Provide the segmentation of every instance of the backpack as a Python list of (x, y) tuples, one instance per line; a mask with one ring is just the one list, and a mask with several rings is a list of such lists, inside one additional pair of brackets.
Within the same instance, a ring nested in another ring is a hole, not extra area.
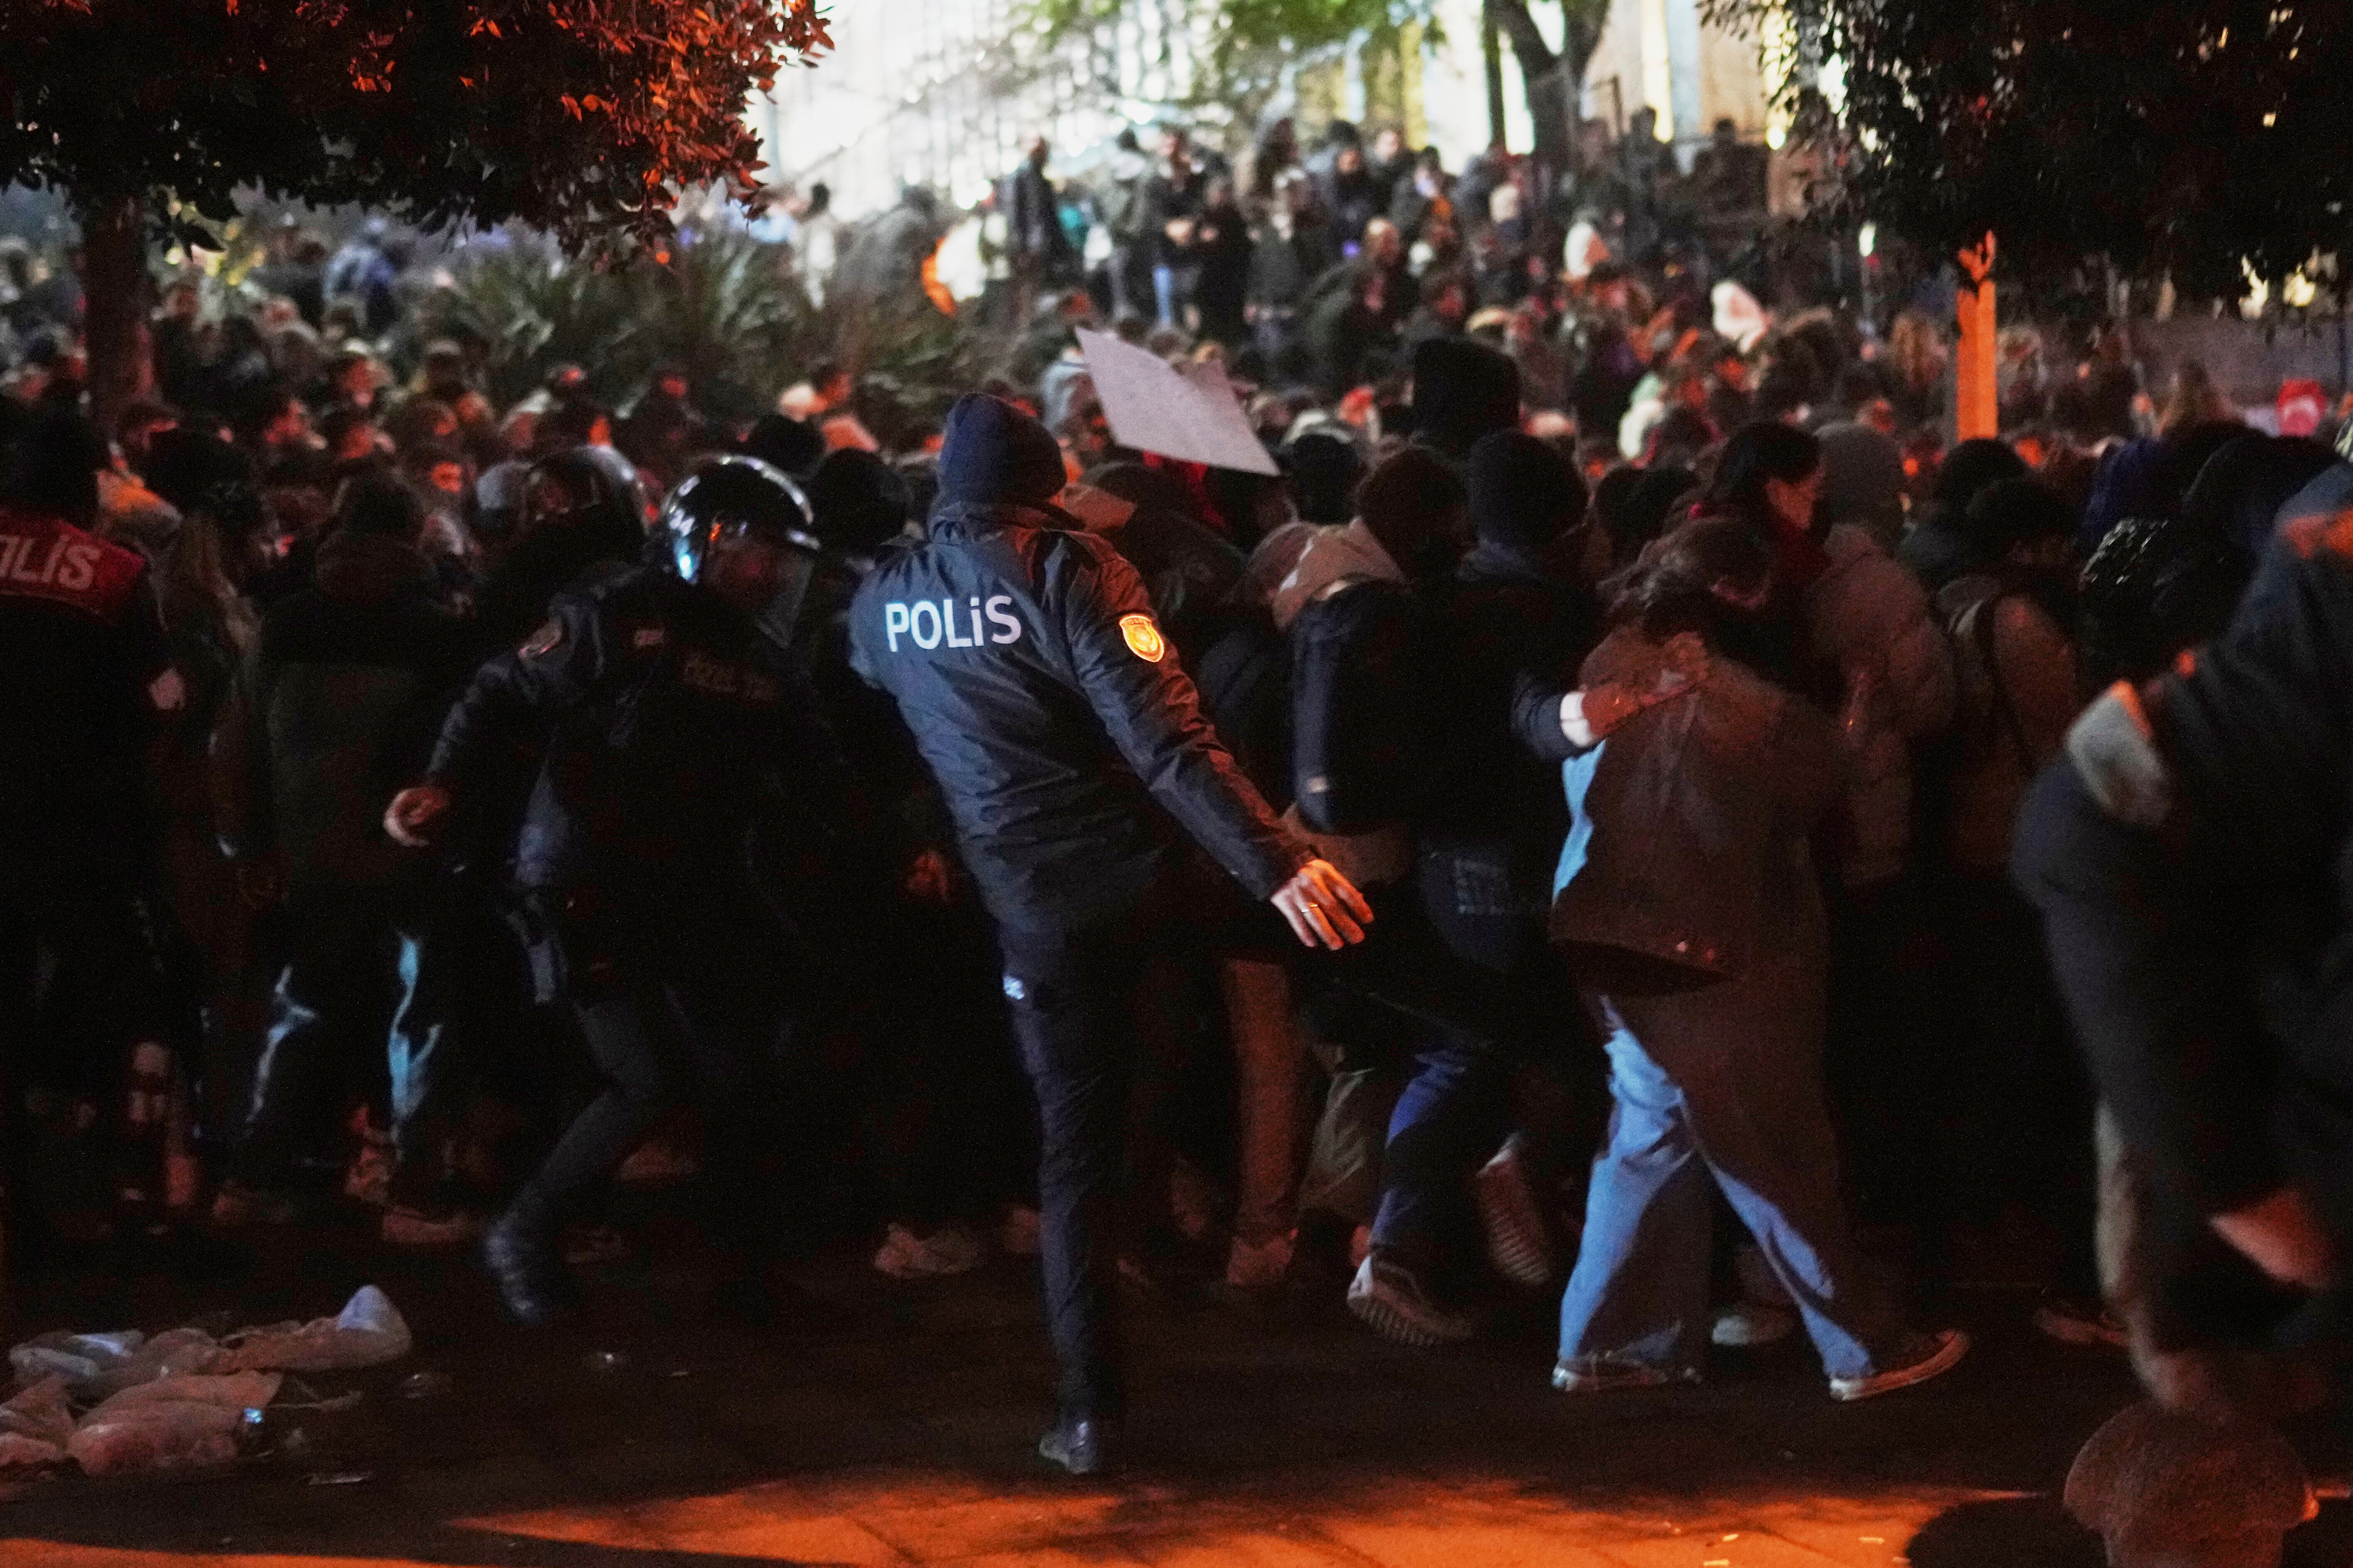
[(1141, 235), (1147, 216), (1144, 180), (1141, 176), (1132, 179), (1111, 178), (1103, 182), (1095, 193), (1096, 217), (1119, 245), (1132, 245)]
[(1252, 605), (1222, 606), (1198, 616), (1190, 632), (1191, 647), (1180, 649), (1209, 720), (1246, 775), (1278, 813), (1291, 805), (1291, 647), (1262, 608)]
[(2227, 539), (2193, 519), (2160, 517), (2125, 519), (2105, 535), (2084, 568), (2081, 583), (2084, 663), (2088, 687), (2096, 690), (2120, 679), (2138, 681), (2162, 671), (2179, 652), (2215, 637), (2228, 625), (2252, 574), (2253, 561)]
[(1999, 605), (2013, 595), (1977, 574), (1955, 579), (1935, 595), (1933, 604), (1956, 673), (1957, 700), (1954, 721), (1942, 731), (1915, 743), (1912, 758), (1913, 795), (1913, 846), (1932, 856), (1944, 855), (1954, 811), (1957, 780), (1982, 763), (2003, 737), (2010, 741), (2022, 767), (2032, 754), (2000, 672), (1995, 639)]
[(1437, 651), (1430, 617), (1404, 584), (1359, 578), (1343, 580), (1302, 608), (1290, 629), (1293, 715), (1292, 773), (1296, 805), (1306, 826), (1319, 834), (1356, 834), (1398, 823), (1414, 815), (1435, 775), (1442, 747), (1438, 742)]

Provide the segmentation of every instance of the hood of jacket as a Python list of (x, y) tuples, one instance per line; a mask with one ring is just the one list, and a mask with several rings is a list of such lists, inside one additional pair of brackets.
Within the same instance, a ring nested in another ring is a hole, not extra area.
[(341, 528), (328, 534), (318, 546), (315, 578), (322, 593), (334, 600), (364, 605), (384, 604), (403, 595), (429, 589), (432, 582), (431, 568), (423, 552), (408, 542), (393, 537)]

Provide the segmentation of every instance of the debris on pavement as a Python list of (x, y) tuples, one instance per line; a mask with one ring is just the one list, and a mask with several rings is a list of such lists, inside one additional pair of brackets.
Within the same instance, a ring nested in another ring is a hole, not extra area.
[(204, 1468), (227, 1464), (237, 1457), (237, 1438), (248, 1409), (265, 1408), (279, 1391), (280, 1373), (245, 1372), (222, 1375), (176, 1374), (129, 1388), (110, 1397), (80, 1418), (67, 1446), (68, 1454), (90, 1476)]
[[(182, 1327), (150, 1337), (139, 1331), (46, 1333), (12, 1347), (8, 1360), (19, 1392), (0, 1406), (0, 1470), (58, 1465), (69, 1458), (92, 1476), (197, 1468), (227, 1464), (264, 1422), (263, 1413), (287, 1386), (283, 1373), (354, 1370), (397, 1359), (412, 1347), (411, 1331), (389, 1299), (375, 1285), (362, 1286), (335, 1317), (243, 1329), (216, 1337), (204, 1328)], [(289, 1409), (342, 1411), (361, 1403), (359, 1389), (326, 1397), (297, 1381)]]
[(364, 1368), (399, 1358), (412, 1348), (411, 1331), (389, 1299), (375, 1285), (361, 1286), (337, 1317), (239, 1331), (222, 1342), (231, 1348), (221, 1366), (234, 1370), (329, 1371)]
[(410, 1374), (396, 1386), (396, 1392), (401, 1398), (408, 1400), (425, 1400), (447, 1394), (454, 1387), (453, 1381), (447, 1373), (428, 1369)]

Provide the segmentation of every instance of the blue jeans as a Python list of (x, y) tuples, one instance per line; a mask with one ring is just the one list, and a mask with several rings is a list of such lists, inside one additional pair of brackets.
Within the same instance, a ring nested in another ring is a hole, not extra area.
[(1178, 277), (1176, 268), (1164, 264), (1155, 264), (1152, 272), (1157, 315), (1156, 325), (1162, 328), (1176, 328), (1181, 324), (1178, 321)]
[[(1868, 1375), (1902, 1340), (1899, 1322), (1863, 1277), (1838, 1198), (1835, 1154), (1825, 1110), (1803, 1126), (1745, 1115), (1761, 1102), (1788, 1105), (1788, 1096), (1769, 1089), (1745, 1104), (1737, 1070), (1716, 1077), (1720, 1089), (1697, 1104), (1639, 1041), (1615, 1003), (1603, 1000), (1613, 1109), (1609, 1142), (1595, 1162), (1580, 1250), (1562, 1303), (1561, 1357), (1601, 1356), (1675, 1371), (1703, 1366), (1710, 1334), (1711, 1180), (1719, 1186), (1794, 1301), (1831, 1377)], [(1786, 1072), (1799, 1065), (1755, 1059), (1747, 1069)]]
[(1419, 1268), (1440, 1267), (1476, 1223), (1466, 1184), (1469, 1173), (1493, 1148), (1498, 1139), (1500, 1068), (1493, 1051), (1451, 1032), (1440, 1034), (1414, 1055), (1410, 1076), (1392, 1113), (1384, 1153), (1380, 1197), (1371, 1229), (1372, 1245)]
[(1314, 969), (1323, 986), (1309, 1011), (1322, 1034), (1383, 1064), (1400, 1064), (1408, 1079), (1389, 1119), (1371, 1243), (1419, 1270), (1444, 1270), (1477, 1229), (1469, 1178), (1501, 1138), (1507, 1066), (1500, 1043), (1508, 1032), (1497, 1016), (1506, 1007), (1508, 987), (1496, 976), (1474, 970), (1451, 954), (1429, 920), (1415, 885), (1409, 882), (1371, 892), (1377, 919), (1364, 944), (1321, 959)]
[(391, 1136), (403, 1194), (427, 1176), (449, 1086), (457, 955), (440, 937), (445, 917), (431, 889), (333, 886), (301, 890), (289, 906), (292, 950), (272, 992), (270, 1018), (239, 1133), (239, 1161), (250, 1180), (274, 1183), (314, 1129), (332, 1126), (333, 1096), (354, 1079), (374, 1081), (371, 1056), (381, 1050), (387, 1071)]

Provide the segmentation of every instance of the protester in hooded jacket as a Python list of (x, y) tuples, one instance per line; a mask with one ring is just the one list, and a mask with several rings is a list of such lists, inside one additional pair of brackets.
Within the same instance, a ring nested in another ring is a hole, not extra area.
[[(1798, 1310), (1840, 1400), (1871, 1397), (1940, 1375), (1967, 1352), (1963, 1333), (1911, 1334), (1864, 1270), (1842, 1211), (1821, 1068), (1829, 931), (1808, 840), (1838, 803), (1839, 754), (1831, 725), (1817, 710), (1737, 658), (1762, 640), (1740, 623), (1770, 613), (1772, 563), (1767, 546), (1732, 519), (1695, 521), (1670, 535), (1623, 580), (1619, 625), (1584, 665), (1586, 689), (1633, 693), (1632, 712), (1567, 766), (1575, 825), (1561, 856), (1551, 928), (1608, 1038), (1614, 1111), (1609, 1142), (1596, 1160), (1576, 1268), (1564, 1295), (1556, 1388), (1588, 1394), (1703, 1379), (1708, 1342), (1709, 1184), (1728, 1199)], [(1555, 757), (1576, 748), (1565, 728), (1539, 738)]]
[(1850, 522), (1868, 532), (1883, 549), (1900, 553), (1898, 543), (1905, 531), (1903, 454), (1894, 438), (1866, 425), (1838, 423), (1826, 426), (1816, 434), (1822, 446), (1826, 476), (1822, 504), (1826, 521), (1832, 526)]
[(263, 1049), (237, 1131), (237, 1179), (249, 1190), (282, 1187), (319, 1102), (377, 1050), (385, 1063), (394, 1173), (385, 1237), (407, 1244), (464, 1239), (470, 1231), (446, 1201), (437, 1163), (452, 1077), (455, 1017), (450, 957), (438, 949), (449, 930), (439, 876), (394, 846), (380, 826), (384, 801), (424, 765), (468, 650), (464, 628), (439, 603), (430, 564), (415, 542), (422, 519), (407, 489), (390, 478), (353, 482), (341, 500), (338, 525), (320, 543), (316, 584), (273, 605), (222, 734), (221, 838), (247, 881), (285, 889), (292, 948), (277, 981)]
[(1962, 442), (1947, 454), (1937, 468), (1932, 496), (1897, 548), (1898, 557), (1933, 595), (1955, 578), (1989, 564), (1973, 557), (1965, 515), (1978, 493), (1995, 483), (2022, 478), (2029, 472), (2024, 462), (2006, 442), (1982, 437)]
[(2068, 602), (2073, 510), (2037, 480), (2019, 478), (1989, 485), (1971, 503), (1965, 521), (1970, 558), (1989, 564), (1949, 582), (1936, 601), (1956, 657), (1957, 721), (1925, 773), (1933, 796), (1920, 820), (1930, 839), (1920, 847), (1934, 880), (1933, 915), (1946, 957), (1938, 1007), (1926, 1018), (1949, 1090), (1940, 1129), (1943, 1204), (1960, 1219), (1989, 1225), (2006, 1212), (2037, 1215), (2067, 1250), (2063, 1290), (2045, 1309), (2096, 1320), (2090, 1194), (2092, 1101), (2060, 1021), (2032, 911), (2006, 879), (2014, 824), (2031, 782), (2059, 748), (2082, 703)]
[(1511, 706), (1521, 676), (1557, 677), (1575, 669), (1598, 637), (1598, 614), (1588, 591), (1556, 572), (1555, 545), (1584, 513), (1584, 487), (1568, 463), (1546, 443), (1514, 430), (1491, 432), (1472, 447), (1466, 465), (1470, 511), (1476, 542), (1459, 566), (1446, 613), (1449, 670), (1458, 692), (1448, 777), (1437, 793), (1442, 808), (1421, 831), (1419, 856), (1431, 914), (1460, 956), (1523, 981), (1544, 943), (1535, 918), (1548, 902), (1550, 875), (1567, 823), (1554, 770), (1526, 754), (1514, 732)]

